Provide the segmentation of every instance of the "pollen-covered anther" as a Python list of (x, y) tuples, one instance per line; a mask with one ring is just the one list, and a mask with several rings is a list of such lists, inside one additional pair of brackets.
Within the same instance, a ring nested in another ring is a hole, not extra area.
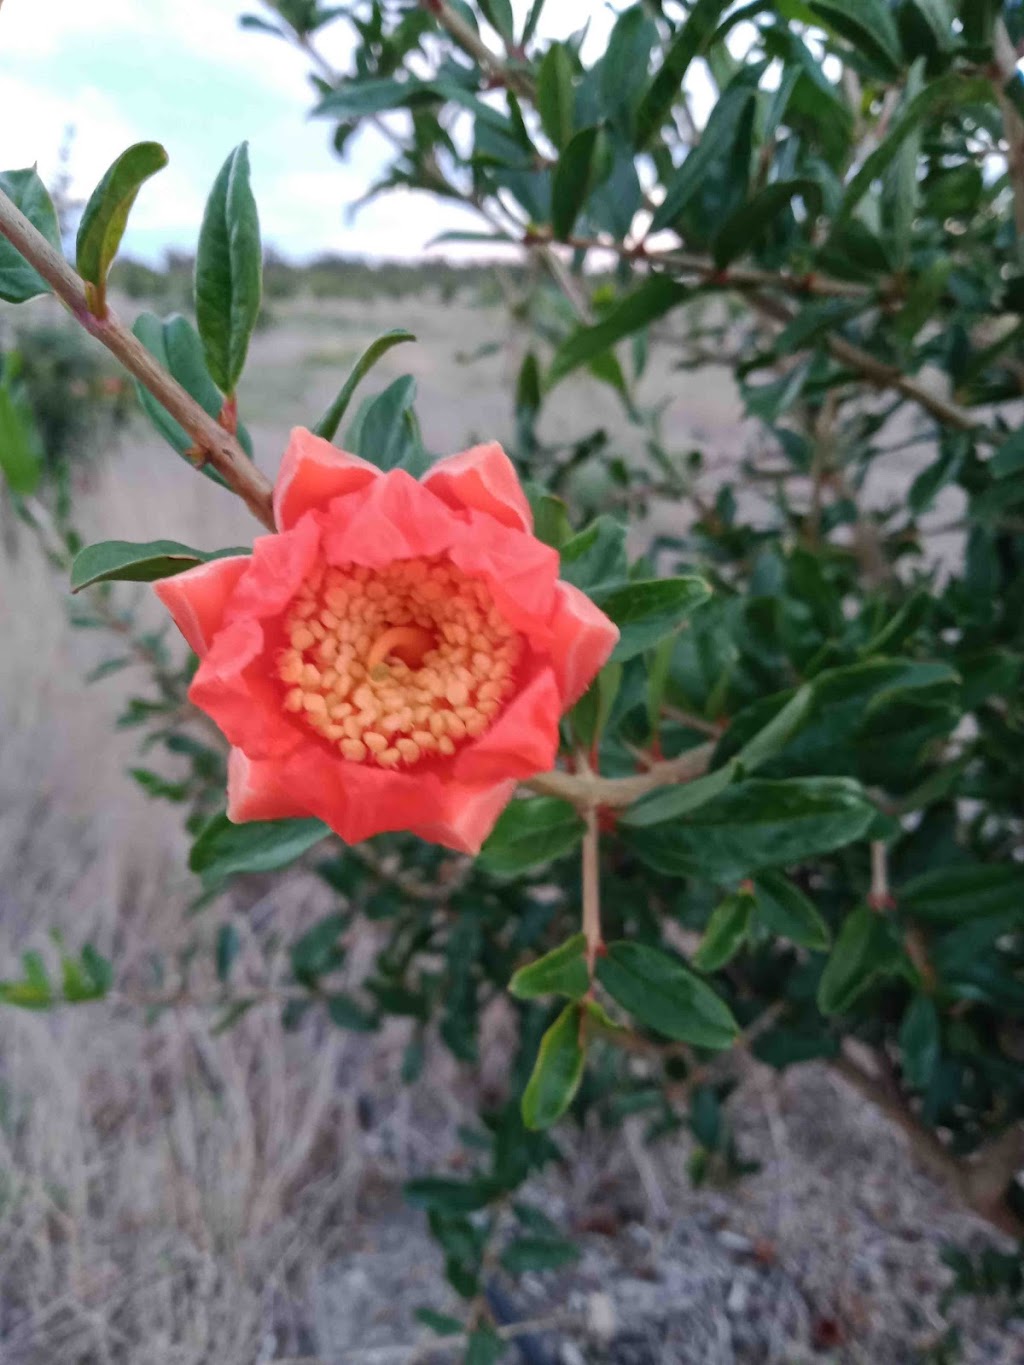
[(285, 646), (276, 659), (284, 709), (337, 748), (344, 760), (393, 768), (413, 766), (428, 758), (448, 757), (491, 727), (513, 690), (523, 642), (495, 605), (487, 584), (438, 559), (399, 560), (374, 573), (362, 566), (319, 567), (292, 601), (284, 621)]

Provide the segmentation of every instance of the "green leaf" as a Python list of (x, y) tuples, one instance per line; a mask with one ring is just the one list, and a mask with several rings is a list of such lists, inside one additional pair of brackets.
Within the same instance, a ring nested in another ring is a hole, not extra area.
[(561, 994), (578, 1001), (588, 991), (590, 983), (585, 957), (586, 941), (584, 934), (579, 933), (540, 958), (516, 971), (509, 984), (510, 993), (520, 999), (530, 999), (550, 994)]
[(705, 46), (714, 33), (722, 11), (726, 8), (727, 0), (697, 0), (684, 21), (640, 105), (637, 113), (635, 145), (639, 149), (646, 147), (660, 130), (681, 90), (691, 61), (704, 50)]
[(385, 471), (401, 467), (417, 475), (421, 472), (420, 463), (425, 464), (425, 457), (413, 408), (416, 396), (416, 380), (407, 374), (398, 378), (381, 393), (362, 404), (347, 434), (346, 447)]
[(595, 601), (620, 629), (620, 638), (611, 655), (611, 662), (621, 663), (653, 647), (666, 637), (678, 631), (692, 612), (709, 599), (712, 591), (705, 581), (695, 576), (634, 581), (623, 586), (594, 594)]
[[(215, 420), (223, 408), (223, 398), (206, 368), (201, 340), (193, 327), (183, 316), (173, 315), (163, 320), (150, 313), (143, 313), (136, 320), (132, 330), (138, 339), (155, 358), (201, 406)], [(136, 380), (135, 389), (144, 410), (159, 433), (180, 455), (185, 456), (194, 447), (194, 441), (151, 393)], [(238, 431), (239, 440), (247, 452), (251, 454), (251, 442), (247, 431), (240, 425)], [(217, 482), (224, 482), (209, 466), (204, 465), (203, 472)]]
[(940, 1058), (941, 1048), (941, 1032), (939, 1015), (933, 999), (924, 995), (916, 995), (904, 1016), (899, 1030), (899, 1038), (904, 1078), (917, 1090), (925, 1090), (929, 1086)]
[(1024, 865), (1014, 863), (956, 865), (940, 868), (925, 873), (898, 887), (896, 897), (901, 909), (915, 918), (938, 924), (954, 924), (971, 919), (1017, 911), (1024, 924)]
[(710, 973), (718, 970), (733, 958), (747, 939), (755, 907), (754, 897), (747, 892), (741, 891), (725, 898), (712, 913), (699, 946), (693, 958), (694, 965), (698, 970)]
[(574, 135), (563, 150), (553, 174), (551, 208), (552, 229), (556, 238), (562, 240), (568, 238), (579, 215), (594, 188), (607, 176), (611, 168), (607, 136), (600, 127), (583, 128)]
[(817, 182), (806, 177), (772, 182), (730, 215), (712, 239), (712, 250), (716, 266), (723, 268), (760, 242), (776, 218), (786, 210), (795, 198), (801, 198), (807, 207), (808, 221), (806, 227), (809, 232), (821, 208), (821, 188)]
[(222, 393), (232, 396), (244, 366), (251, 336), (260, 310), (262, 287), (262, 256), (257, 208), (251, 190), (247, 143), (242, 143), (232, 152), (216, 178), (206, 206), (199, 238), (195, 268), (195, 298), (197, 323), (208, 370)]
[(375, 340), (362, 354), (343, 385), (337, 397), (313, 429), (314, 433), (329, 441), (333, 439), (359, 383), (382, 356), (393, 347), (404, 342), (414, 342), (417, 338), (405, 329), (393, 329)]
[(540, 64), (537, 79), (536, 108), (545, 134), (559, 150), (564, 149), (571, 139), (573, 128), (573, 111), (575, 94), (573, 86), (573, 61), (564, 45), (556, 42), (551, 45)]
[(526, 1127), (534, 1130), (547, 1128), (557, 1121), (571, 1104), (581, 1082), (585, 1063), (585, 1054), (581, 1041), (581, 1016), (579, 1005), (570, 1002), (543, 1036), (535, 1065), (522, 1097), (522, 1118)]
[(628, 842), (648, 864), (669, 875), (698, 877), (710, 881), (735, 881), (761, 869), (791, 865), (833, 850), (864, 836), (877, 813), (858, 783), (846, 778), (795, 778), (775, 781), (752, 779), (734, 783), (680, 821), (647, 829), (630, 829)]
[(619, 816), (619, 824), (641, 828), (660, 824), (687, 814), (715, 798), (736, 780), (740, 769), (738, 764), (734, 759), (710, 774), (678, 785), (657, 790), (640, 799)]
[(377, 1024), (373, 1016), (360, 1006), (349, 996), (343, 993), (334, 993), (327, 997), (328, 1014), (333, 1024), (337, 1027), (357, 1032), (370, 1032), (375, 1031)]
[(36, 491), (43, 473), (44, 465), (37, 431), (31, 413), (26, 404), (19, 400), (6, 385), (0, 384), (0, 473), (13, 493), (22, 496), (30, 496)]
[(899, 37), (891, 11), (884, 0), (806, 0), (808, 9), (828, 28), (851, 43), (856, 49), (891, 75), (897, 74), (902, 64), (903, 58)]
[[(60, 232), (56, 213), (49, 193), (33, 167), (19, 170), (0, 172), (0, 189), (44, 237), (57, 252), (61, 252)], [(0, 234), (0, 300), (17, 304), (51, 291), (49, 285), (4, 236)]]
[[(495, 1365), (505, 1353), (507, 1345), (490, 1326), (486, 1325), (474, 1329), (470, 1335), (463, 1365)], [(489, 0), (493, 6), (495, 0)], [(481, 0), (481, 8), (485, 7)]]
[(193, 845), (189, 860), (190, 870), (201, 875), (206, 886), (212, 886), (237, 873), (270, 872), (290, 864), (330, 833), (328, 827), (318, 820), (311, 819), (250, 822), (236, 825), (221, 814), (216, 816), (206, 825)]
[(140, 142), (128, 148), (113, 162), (92, 193), (82, 214), (76, 240), (76, 260), (78, 272), (86, 282), (102, 289), (126, 228), (128, 217), (142, 184), (168, 165), (167, 151), (156, 142)]
[(756, 914), (761, 924), (772, 933), (791, 942), (813, 950), (827, 950), (832, 939), (828, 927), (809, 898), (787, 878), (778, 872), (763, 871), (754, 879), (756, 896)]
[(488, 22), (498, 33), (505, 42), (510, 45), (514, 40), (514, 16), (510, 0), (478, 0), (479, 8)]
[(540, 796), (513, 800), (502, 813), (479, 855), (481, 865), (487, 871), (503, 875), (513, 875), (565, 855), (577, 845), (585, 829), (585, 823), (572, 805), (555, 797)]
[(628, 577), (628, 567), (625, 526), (608, 515), (601, 515), (581, 531), (573, 535), (560, 546), (560, 577), (589, 595), (623, 585)]
[(150, 582), (178, 574), (199, 564), (226, 557), (250, 553), (245, 549), (229, 549), (206, 553), (173, 541), (157, 541), (142, 543), (107, 541), (86, 547), (76, 556), (71, 568), (71, 591), (75, 593), (98, 582), (115, 581)]
[(408, 1181), (403, 1188), (404, 1197), (412, 1206), (448, 1217), (475, 1212), (486, 1207), (497, 1192), (492, 1182), (483, 1179), (461, 1180), (446, 1177), (428, 1176)]
[(227, 982), (230, 976), (231, 969), (241, 947), (241, 941), (237, 930), (233, 923), (228, 922), (219, 926), (216, 939), (215, 950), (215, 962), (217, 978), (222, 984)]
[(666, 183), (664, 199), (654, 213), (650, 231), (658, 231), (671, 226), (701, 189), (715, 164), (728, 157), (743, 135), (756, 99), (758, 82), (765, 69), (763, 62), (756, 66), (747, 68), (725, 90), (712, 110), (704, 132), (698, 144), (689, 150), (682, 164)]
[(579, 1249), (569, 1240), (557, 1237), (523, 1236), (512, 1239), (503, 1249), (500, 1256), (501, 1264), (509, 1274), (518, 1275), (527, 1272), (541, 1272), (558, 1269), (577, 1260), (579, 1256)]
[(289, 954), (292, 970), (298, 980), (312, 989), (316, 989), (318, 978), (335, 970), (344, 963), (346, 952), (340, 941), (341, 936), (348, 927), (349, 919), (346, 915), (335, 912), (322, 917), (306, 931), (291, 945)]
[(729, 1009), (713, 990), (679, 962), (662, 951), (642, 944), (620, 941), (607, 944), (606, 954), (597, 960), (597, 974), (599, 982), (619, 1004), (644, 1025), (672, 1039), (711, 1049), (729, 1048), (738, 1034), (738, 1027)]
[(953, 72), (932, 81), (894, 118), (882, 142), (866, 158), (847, 186), (836, 222), (841, 223), (848, 218), (876, 179), (880, 179), (893, 161), (904, 141), (913, 134), (922, 120), (950, 105), (990, 102), (993, 97), (992, 86), (981, 77), (969, 77)]
[(1024, 426), (1010, 435), (997, 449), (987, 465), (994, 479), (1002, 479), (1016, 474), (1024, 469)]
[(634, 334), (693, 297), (693, 290), (660, 274), (647, 279), (635, 292), (624, 299), (601, 321), (571, 335), (555, 354), (548, 377), (548, 388), (552, 387), (571, 372), (603, 354), (618, 342)]
[(844, 1014), (879, 976), (891, 971), (899, 958), (886, 919), (866, 906), (860, 906), (846, 917), (821, 977), (817, 997), (819, 1009), (826, 1014)]
[(416, 1309), (415, 1317), (434, 1332), (441, 1336), (461, 1334), (464, 1325), (458, 1318), (427, 1308)]

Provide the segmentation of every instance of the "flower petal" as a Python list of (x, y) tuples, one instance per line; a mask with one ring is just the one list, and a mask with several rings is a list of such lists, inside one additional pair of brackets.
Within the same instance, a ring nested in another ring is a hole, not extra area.
[(215, 559), (177, 575), (153, 582), (154, 591), (168, 610), (193, 652), (202, 658), (208, 650), (214, 634), (222, 624), (227, 601), (250, 563), (250, 556), (241, 555)]
[(404, 470), (392, 470), (356, 495), (334, 501), (324, 521), (323, 543), (326, 559), (333, 564), (351, 562), (373, 568), (382, 568), (398, 559), (433, 556), (448, 550), (453, 541), (469, 533), (465, 521)]
[(254, 541), (252, 555), (245, 572), (240, 578), (225, 616), (225, 623), (279, 616), (312, 572), (320, 557), (321, 528), (316, 515), (308, 515), (289, 531), (259, 537)]
[(551, 620), (552, 636), (550, 655), (562, 696), (563, 710), (575, 703), (586, 690), (611, 653), (619, 637), (619, 628), (583, 593), (571, 584), (560, 582), (557, 587), (555, 609)]
[(227, 810), (228, 818), (235, 823), (309, 816), (310, 812), (297, 799), (294, 791), (283, 779), (282, 763), (275, 760), (252, 760), (238, 747), (232, 747), (228, 762)]
[(193, 678), (188, 694), (190, 700), (213, 719), (232, 745), (242, 748), (252, 759), (280, 757), (290, 753), (305, 741), (303, 733), (283, 709), (283, 687), (272, 675), (263, 628), (259, 621), (250, 617), (227, 624), (217, 634)]
[(558, 745), (558, 727), (562, 706), (560, 693), (551, 667), (544, 666), (512, 699), (493, 725), (471, 745), (460, 751), (453, 762), (452, 771), (457, 780), (469, 782), (497, 781), (509, 778), (524, 778), (548, 771), (554, 766)]
[(367, 461), (343, 451), (303, 428), (294, 428), (281, 464), (272, 496), (275, 520), (279, 530), (289, 530), (307, 511), (325, 508), (332, 499), (357, 490), (380, 476), (380, 471)]
[(450, 552), (452, 562), (466, 573), (483, 576), (490, 586), (496, 605), (510, 625), (527, 636), (536, 649), (546, 649), (549, 639), (559, 571), (558, 552), (531, 536), (495, 523), (492, 518), (474, 511), (463, 534), (453, 542)]
[(472, 853), (477, 851), (515, 789), (515, 780), (472, 784), (447, 780), (436, 773), (400, 772), (342, 760), (318, 745), (303, 745), (280, 765), (282, 786), (286, 786), (305, 813), (321, 818), (347, 843), (356, 843), (380, 833), (401, 830), (457, 850)]
[(450, 506), (475, 510), (485, 513), (507, 526), (530, 533), (533, 529), (532, 513), (511, 461), (497, 442), (473, 446), (466, 451), (440, 460), (423, 476), (422, 483)]

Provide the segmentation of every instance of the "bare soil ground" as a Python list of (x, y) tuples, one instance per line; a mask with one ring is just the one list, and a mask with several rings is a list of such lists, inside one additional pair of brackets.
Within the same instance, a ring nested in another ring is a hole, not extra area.
[[(432, 1046), (424, 1082), (409, 1089), (396, 1079), (406, 1036), (400, 1022), (369, 1041), (311, 1025), (286, 1035), (273, 1008), (255, 1010), (221, 1037), (198, 1010), (178, 1010), (151, 1024), (126, 1002), (38, 1016), (8, 1011), (0, 1019), (0, 1360), (10, 1365), (250, 1365), (260, 1362), (393, 1364), (456, 1358), (425, 1346), (415, 1308), (445, 1306), (440, 1260), (419, 1218), (400, 1203), (401, 1180), (455, 1158), (458, 1125), (470, 1119), (475, 1076)], [(687, 1141), (673, 1137), (648, 1150), (638, 1129), (559, 1133), (566, 1160), (538, 1183), (537, 1198), (581, 1235), (582, 1261), (560, 1277), (495, 1288), (498, 1315), (540, 1320), (509, 1356), (532, 1365), (637, 1365), (925, 1361), (947, 1328), (936, 1301), (949, 1276), (938, 1260), (943, 1243), (982, 1245), (990, 1235), (914, 1169), (899, 1137), (841, 1083), (811, 1066), (776, 1084), (766, 1071), (751, 1071), (730, 1104), (742, 1151), (761, 1171), (727, 1190), (692, 1190), (686, 1176)], [(197, 928), (184, 914), (193, 892), (174, 809), (146, 801), (124, 772), (135, 760), (133, 735), (111, 728), (128, 679), (83, 687), (82, 677), (105, 653), (105, 642), (66, 624), (63, 588), (25, 535), (5, 536), (0, 581), (0, 976), (57, 927), (74, 946), (91, 937), (131, 977), (155, 950), (171, 957)], [(514, 364), (499, 353), (462, 366), (453, 357), (495, 339), (505, 315), (428, 298), (358, 308), (289, 301), (258, 337), (241, 404), (266, 468), (272, 470), (292, 423), (314, 421), (360, 348), (399, 320), (421, 340), (388, 356), (374, 383), (408, 370), (418, 375), (424, 439), (438, 453), (510, 431)], [(251, 537), (245, 510), (178, 460), (140, 422), (90, 476), (79, 509), (89, 537), (172, 538), (211, 547)], [(749, 439), (722, 371), (689, 376), (660, 361), (649, 388), (674, 395), (665, 425), (674, 447), (703, 446), (711, 469), (732, 467)], [(330, 905), (325, 887), (301, 872), (235, 904), (245, 969), (254, 926), (275, 915), (284, 937)], [(1006, 1323), (993, 1305), (969, 1302), (953, 1308), (968, 1365), (1024, 1362), (1024, 1323)], [(583, 382), (566, 384), (545, 424), (551, 438), (603, 422), (626, 455), (636, 450), (611, 394)], [(668, 525), (689, 515), (682, 506), (663, 510)]]

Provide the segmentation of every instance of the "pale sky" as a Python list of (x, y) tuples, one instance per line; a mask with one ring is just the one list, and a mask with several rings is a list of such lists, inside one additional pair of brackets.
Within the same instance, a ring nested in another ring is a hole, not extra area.
[[(74, 193), (85, 197), (114, 157), (135, 141), (156, 140), (167, 148), (171, 165), (143, 187), (131, 218), (122, 251), (151, 260), (167, 246), (193, 249), (207, 190), (231, 148), (248, 139), (264, 240), (293, 258), (328, 251), (389, 257), (415, 257), (432, 237), (445, 229), (480, 226), (474, 216), (422, 194), (387, 193), (348, 223), (345, 210), (368, 188), (381, 164), (383, 140), (372, 128), (359, 133), (341, 162), (330, 147), (331, 123), (307, 117), (313, 102), (304, 58), (279, 40), (238, 28), (237, 17), (245, 10), (270, 17), (257, 0), (0, 0), (0, 170), (37, 164), (45, 181), (52, 178), (66, 127), (76, 128), (71, 161)], [(594, 42), (602, 43), (614, 16), (603, 0), (548, 0), (545, 29), (549, 36), (566, 36), (590, 17)], [(326, 56), (344, 69), (349, 30), (342, 20), (324, 30), (320, 45)], [(527, 0), (513, 0), (518, 14)]]

